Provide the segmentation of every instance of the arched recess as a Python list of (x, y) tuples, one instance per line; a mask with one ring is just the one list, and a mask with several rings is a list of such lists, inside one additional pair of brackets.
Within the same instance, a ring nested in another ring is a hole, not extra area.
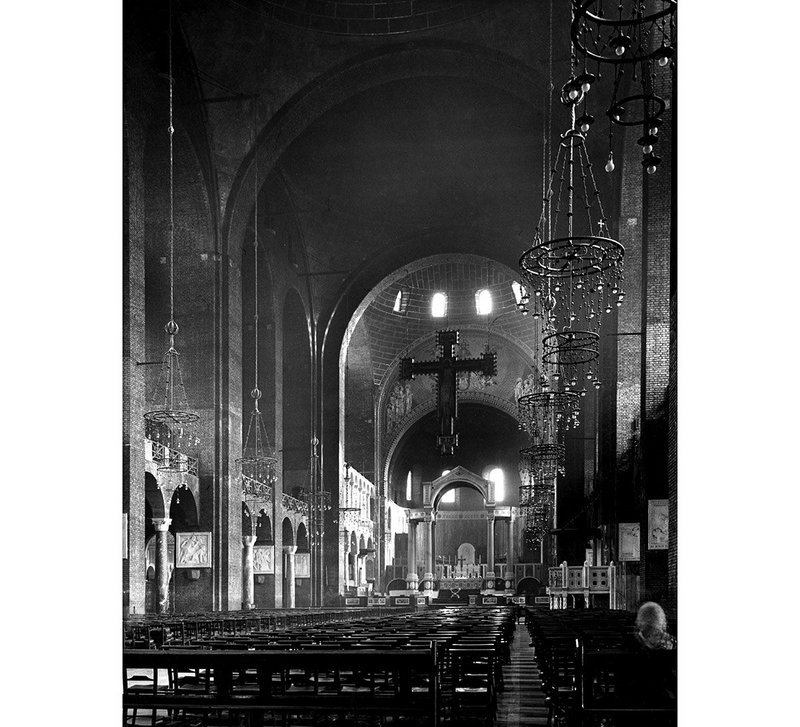
[(262, 545), (267, 544), (272, 544), (274, 541), (273, 537), (271, 519), (264, 509), (261, 509), (257, 516), (256, 527), (257, 543)]
[(162, 492), (158, 487), (156, 477), (149, 472), (145, 472), (145, 527), (144, 534), (146, 543), (156, 533), (155, 528), (152, 522), (154, 518), (164, 518), (166, 515)]
[(170, 507), (169, 516), (171, 520), (170, 527), (170, 532), (183, 532), (197, 530), (199, 526), (197, 508), (193, 493), (187, 488), (177, 488), (173, 493)]
[(284, 517), (282, 524), (282, 542), (283, 546), (291, 546), (295, 545), (295, 538), (291, 520), (287, 517)]
[(298, 552), (308, 552), (309, 548), (308, 538), (306, 526), (303, 522), (299, 522), (297, 530), (297, 542)]
[(311, 432), (311, 399), (312, 379), (310, 332), (305, 308), (297, 290), (291, 289), (286, 296), (283, 315), (283, 490), (289, 493), (293, 487), (306, 486), (309, 465)]

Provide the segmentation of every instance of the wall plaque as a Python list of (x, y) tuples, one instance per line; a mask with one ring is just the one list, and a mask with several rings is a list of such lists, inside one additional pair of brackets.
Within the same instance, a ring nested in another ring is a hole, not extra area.
[(641, 527), (639, 523), (619, 523), (619, 561), (636, 561), (640, 560), (640, 531)]
[(310, 553), (295, 553), (295, 577), (300, 578), (310, 578)]
[(274, 545), (258, 545), (253, 547), (253, 564), (254, 574), (274, 574)]
[(648, 550), (663, 550), (668, 549), (669, 531), (669, 507), (667, 499), (648, 500)]
[(395, 605), (399, 606), (402, 605), (410, 605), (410, 598), (408, 597), (396, 597), (394, 601)]
[(175, 536), (175, 555), (177, 568), (211, 568), (211, 532), (199, 532), (183, 533), (177, 532)]

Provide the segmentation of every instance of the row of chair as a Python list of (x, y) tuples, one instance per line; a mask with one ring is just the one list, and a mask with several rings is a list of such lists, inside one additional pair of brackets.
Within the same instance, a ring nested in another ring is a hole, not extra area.
[(198, 637), (189, 644), (165, 644), (161, 650), (125, 650), (125, 701), (129, 725), (142, 716), (142, 708), (149, 706), (149, 724), (156, 724), (156, 709), (169, 710), (168, 716), (185, 720), (200, 719), (204, 725), (240, 712), (253, 722), (269, 713), (289, 723), (300, 714), (372, 714), (384, 719), (406, 717), (436, 722), (442, 715), (461, 725), (468, 716), (477, 716), (486, 724), (493, 723), (497, 694), (502, 688), (502, 664), (508, 661), (515, 622), (513, 608), (488, 609), (460, 607), (418, 613), (369, 615), (354, 621), (294, 626), (281, 631), (264, 629), (241, 634)]
[[(347, 609), (327, 609), (300, 611), (294, 609), (196, 613), (166, 616), (162, 614), (150, 614), (127, 618), (123, 624), (123, 648), (159, 648), (166, 644), (188, 644), (199, 638), (218, 636), (244, 634), (257, 630), (283, 630), (294, 627), (351, 621), (355, 617), (368, 617), (385, 612), (386, 608), (351, 608)], [(398, 607), (392, 611), (409, 612), (413, 607)]]
[(623, 611), (535, 611), (531, 609), (525, 614), (548, 706), (548, 724), (569, 724), (594, 725), (603, 722), (612, 725), (639, 724), (666, 725), (675, 723), (677, 703), (676, 651), (644, 651), (633, 639), (633, 615)]

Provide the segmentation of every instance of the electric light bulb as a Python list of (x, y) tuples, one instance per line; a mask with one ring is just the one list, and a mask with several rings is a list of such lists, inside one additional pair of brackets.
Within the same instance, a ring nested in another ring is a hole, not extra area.
[(625, 47), (621, 45), (618, 45), (615, 49), (615, 53), (618, 57), (619, 56), (623, 55), (625, 52)]
[(659, 127), (654, 125), (649, 128), (649, 134), (654, 136), (658, 134), (659, 128)]
[(578, 97), (579, 93), (580, 92), (576, 89), (573, 88), (569, 90), (568, 95), (571, 100), (573, 100)]
[(642, 147), (642, 150), (644, 154), (648, 154), (652, 152), (653, 148), (652, 144), (647, 144)]
[(588, 123), (584, 123), (580, 125), (581, 132), (586, 133), (588, 132), (589, 128), (590, 128)]
[(610, 313), (612, 312), (612, 308), (609, 306), (607, 306), (605, 310), (606, 313)]
[(613, 159), (613, 152), (610, 152), (609, 155), (608, 160), (605, 166), (605, 171), (609, 173), (614, 172), (615, 166)]
[(581, 90), (585, 93), (589, 91), (591, 87), (591, 85), (588, 81), (584, 81), (581, 85)]
[(589, 380), (590, 380), (594, 377), (590, 369), (586, 374), (586, 379)]
[(655, 173), (657, 169), (655, 165), (649, 165), (646, 170), (648, 174), (653, 174)]
[(619, 308), (622, 304), (622, 301), (620, 300), (618, 300), (616, 304)]
[(658, 61), (658, 66), (663, 67), (667, 66), (669, 62), (669, 58), (666, 56), (661, 56)]
[(554, 289), (556, 292), (560, 291), (560, 285), (556, 285), (555, 284)]
[(616, 286), (614, 286), (611, 291), (613, 295), (614, 294), (618, 294), (620, 291), (618, 287)]

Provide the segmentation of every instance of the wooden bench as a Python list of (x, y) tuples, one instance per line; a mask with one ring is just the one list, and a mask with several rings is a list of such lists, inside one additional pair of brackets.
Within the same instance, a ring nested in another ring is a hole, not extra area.
[[(123, 651), (123, 705), (126, 710), (163, 710), (172, 715), (180, 713), (201, 714), (223, 711), (245, 714), (251, 725), (260, 724), (265, 712), (287, 716), (292, 714), (331, 713), (413, 718), (417, 722), (433, 725), (437, 723), (438, 681), (436, 671), (436, 647), (432, 644), (430, 649), (369, 650), (365, 649), (303, 650), (171, 650), (165, 651), (132, 649)], [(169, 685), (156, 686), (151, 690), (133, 689), (131, 677), (149, 670), (155, 678), (159, 672), (206, 674), (208, 688), (184, 690), (179, 687), (179, 680), (170, 680)], [(292, 678), (292, 674), (304, 675), (303, 683), (298, 685)]]
[(585, 651), (581, 658), (580, 700), (579, 717), (582, 726), (599, 725), (604, 720), (612, 720), (614, 725), (652, 725), (656, 727), (677, 725), (677, 650), (645, 652), (613, 649), (614, 650)]

